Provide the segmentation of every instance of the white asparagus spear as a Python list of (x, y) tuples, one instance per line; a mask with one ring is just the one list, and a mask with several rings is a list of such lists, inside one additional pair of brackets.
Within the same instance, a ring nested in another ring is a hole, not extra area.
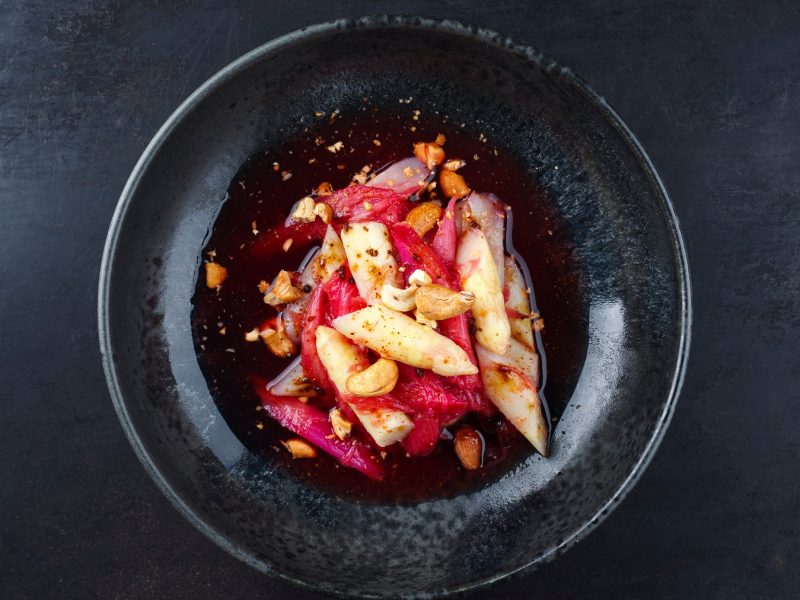
[(337, 318), (331, 323), (338, 331), (358, 344), (366, 346), (383, 356), (418, 368), (429, 369), (438, 374), (445, 376), (467, 375), (477, 373), (477, 367), (473, 365), (468, 356), (456, 343), (427, 326), (418, 322), (404, 314), (380, 305), (374, 305)]
[(505, 256), (505, 279), (509, 294), (506, 306), (514, 314), (509, 316), (512, 337), (534, 350), (534, 339), (531, 318), (530, 297), (526, 281), (514, 257)]
[(338, 268), (344, 264), (346, 260), (345, 250), (339, 237), (333, 228), (328, 224), (325, 236), (319, 249), (312, 259), (308, 261), (299, 278), (299, 283), (303, 286), (308, 285), (312, 287), (323, 284), (331, 278)]
[(497, 267), (501, 288), (504, 283), (504, 270), (506, 211), (505, 205), (493, 194), (484, 194), (477, 192), (472, 192), (464, 202), (461, 210), (463, 230), (469, 227), (470, 222), (477, 223), (483, 231)]
[[(349, 394), (346, 383), (348, 377), (369, 367), (369, 361), (365, 353), (337, 331), (325, 326), (318, 326), (316, 330), (316, 347), (321, 361), (341, 397), (347, 401)], [(379, 446), (385, 447), (403, 439), (413, 427), (413, 422), (402, 412), (389, 409), (378, 409), (373, 411), (363, 410), (348, 402), (351, 408), (369, 434)]]
[(477, 340), (480, 345), (497, 354), (506, 354), (511, 335), (510, 326), (504, 303), (503, 293), (498, 271), (485, 236), (479, 227), (470, 227), (462, 232), (456, 254), (456, 260), (463, 290), (471, 292), (475, 295), (475, 301), (471, 310), (475, 323)]
[(365, 185), (372, 187), (390, 189), (402, 195), (407, 196), (416, 192), (428, 183), (431, 173), (421, 161), (415, 157), (409, 157), (393, 164), (381, 171)]
[(297, 356), (286, 369), (274, 379), (267, 384), (267, 388), (270, 393), (277, 396), (288, 396), (295, 397), (308, 396), (310, 397), (318, 395), (313, 382), (306, 377), (301, 364), (301, 357)]
[[(307, 286), (312, 289), (327, 282), (346, 260), (346, 256), (341, 240), (333, 228), (329, 224), (322, 244), (307, 261), (302, 269), (299, 279), (300, 286), (305, 289)], [(287, 305), (281, 315), (287, 334), (294, 343), (300, 343), (301, 331), (303, 326), (302, 319), (310, 294), (306, 293), (301, 298)]]
[[(528, 375), (515, 364), (511, 362), (509, 356), (500, 356), (477, 345), (476, 352), (481, 369), (481, 376), (484, 386), (484, 392), (490, 400), (503, 414), (531, 443), (545, 457), (548, 452), (549, 431), (541, 401), (536, 388)], [(524, 349), (525, 347), (519, 342), (512, 340), (511, 344)]]
[(393, 250), (388, 229), (384, 224), (376, 222), (364, 222), (344, 226), (341, 237), (349, 266), (360, 295), (371, 305), (380, 302), (381, 289), (384, 284), (397, 285), (397, 264), (393, 254)]

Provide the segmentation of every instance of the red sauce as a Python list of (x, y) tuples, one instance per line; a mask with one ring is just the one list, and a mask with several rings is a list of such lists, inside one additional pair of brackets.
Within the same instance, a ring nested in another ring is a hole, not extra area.
[[(459, 171), (474, 190), (494, 193), (513, 208), (513, 246), (526, 262), (535, 286), (535, 309), (542, 313), (545, 327), (538, 341), (543, 365), (543, 396), (547, 398), (552, 422), (556, 422), (574, 388), (586, 350), (586, 309), (580, 297), (580, 283), (568, 233), (530, 171), (502, 149), (502, 140), (486, 140), (480, 131), (472, 131), (439, 115), (414, 114), (413, 106), (402, 106), (389, 114), (365, 103), (359, 111), (321, 117), (281, 148), (270, 148), (250, 158), (234, 179), (203, 253), (214, 251), (216, 260), (227, 268), (229, 274), (220, 292), (208, 289), (201, 273), (193, 300), (192, 325), (199, 363), (219, 408), (228, 425), (247, 447), (300, 479), (340, 496), (378, 502), (414, 502), (458, 494), (490, 483), (534, 452), (529, 443), (500, 415), (484, 420), (472, 414), (465, 419), (479, 430), (486, 441), (482, 468), (469, 472), (460, 465), (450, 440), (441, 440), (433, 454), (420, 458), (407, 458), (399, 451), (387, 455), (387, 478), (381, 482), (372, 481), (320, 452), (319, 458), (294, 460), (279, 442), (296, 436), (265, 416), (247, 378), (253, 371), (268, 380), (276, 376), (291, 360), (275, 358), (262, 342), (247, 343), (243, 335), (276, 313), (263, 302), (257, 285), (263, 280), (270, 282), (280, 269), (296, 270), (314, 243), (295, 238), (289, 250), (263, 259), (250, 251), (269, 230), (285, 220), (293, 203), (327, 180), (336, 189), (349, 185), (352, 176), (368, 164), (375, 168), (412, 155), (413, 143), (433, 140), (439, 132), (445, 134), (447, 158), (464, 158), (468, 164)], [(343, 141), (343, 149), (334, 154), (325, 147)]]

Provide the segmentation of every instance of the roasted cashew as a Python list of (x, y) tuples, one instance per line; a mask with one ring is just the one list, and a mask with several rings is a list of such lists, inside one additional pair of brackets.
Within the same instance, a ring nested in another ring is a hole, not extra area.
[(405, 289), (401, 289), (387, 283), (382, 286), (380, 293), (381, 302), (386, 306), (394, 310), (401, 312), (406, 312), (414, 309), (415, 305), (415, 295), (417, 291), (417, 286), (411, 285)]
[(412, 272), (408, 279), (409, 285), (415, 285), (419, 287), (427, 286), (432, 284), (432, 279), (428, 273), (421, 269), (417, 269)]
[(417, 308), (424, 317), (438, 321), (456, 316), (470, 310), (475, 301), (474, 293), (465, 291), (457, 292), (441, 285), (432, 284), (418, 289), (415, 298)]
[(407, 215), (405, 220), (417, 233), (421, 238), (435, 226), (437, 222), (441, 217), (443, 211), (441, 207), (438, 203), (430, 201), (421, 203), (414, 207)]
[(396, 364), (393, 360), (382, 358), (366, 369), (349, 377), (346, 382), (346, 386), (349, 392), (355, 396), (362, 397), (372, 397), (384, 395), (392, 391), (396, 384), (399, 376), (399, 372)]
[(329, 416), (333, 431), (339, 439), (343, 440), (350, 436), (353, 424), (351, 422), (344, 418), (339, 408), (334, 408), (330, 410)]

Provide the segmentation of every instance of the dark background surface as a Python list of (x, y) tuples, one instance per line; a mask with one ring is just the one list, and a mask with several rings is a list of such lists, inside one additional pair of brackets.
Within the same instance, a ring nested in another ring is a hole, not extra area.
[(497, 30), (540, 49), (586, 78), (615, 107), (644, 144), (670, 190), (685, 236), (693, 280), (695, 320), (688, 374), (674, 420), (655, 459), (632, 493), (600, 528), (554, 563), (529, 576), (500, 584), (483, 598), (796, 598), (800, 589), (800, 252), (800, 5), (793, 1), (665, 2), (400, 2), (141, 2), (0, 0), (0, 336), (0, 596), (4, 598), (317, 598), (273, 582), (230, 557), (190, 526), (157, 490), (136, 459), (115, 417), (102, 373), (96, 331), (96, 286), (106, 229), (124, 181), (151, 136), (177, 105), (196, 87), (229, 61), (275, 36), (309, 24), (342, 16), (388, 12), (451, 18)]

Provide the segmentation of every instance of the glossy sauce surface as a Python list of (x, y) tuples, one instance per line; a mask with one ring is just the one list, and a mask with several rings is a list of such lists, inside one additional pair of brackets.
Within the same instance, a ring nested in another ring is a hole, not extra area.
[[(289, 250), (266, 255), (262, 250), (271, 228), (284, 222), (293, 204), (326, 180), (336, 189), (349, 185), (353, 175), (369, 164), (373, 170), (411, 155), (415, 141), (430, 141), (443, 132), (447, 157), (464, 159), (467, 165), (459, 171), (473, 190), (494, 193), (513, 208), (513, 246), (525, 261), (532, 277), (535, 307), (543, 316), (545, 327), (539, 339), (543, 376), (542, 397), (546, 398), (552, 420), (557, 421), (577, 381), (586, 349), (585, 310), (580, 297), (580, 283), (567, 233), (531, 174), (501, 150), (503, 145), (440, 114), (416, 114), (412, 106), (402, 105), (390, 113), (365, 104), (351, 113), (317, 115), (301, 137), (251, 157), (231, 183), (226, 200), (203, 251), (228, 269), (228, 277), (220, 291), (209, 290), (200, 275), (193, 302), (192, 325), (198, 359), (218, 407), (229, 426), (248, 448), (296, 476), (340, 496), (378, 502), (414, 502), (458, 494), (489, 483), (534, 452), (530, 444), (499, 415), (485, 420), (470, 414), (464, 421), (478, 428), (486, 441), (482, 468), (466, 472), (454, 454), (452, 440), (440, 440), (437, 449), (428, 457), (406, 458), (402, 452), (390, 451), (386, 457), (388, 477), (383, 482), (374, 482), (321, 453), (317, 459), (293, 460), (279, 442), (295, 436), (265, 416), (246, 378), (251, 372), (272, 380), (291, 360), (275, 358), (261, 342), (247, 343), (243, 335), (276, 314), (263, 300), (258, 288), (260, 280), (270, 282), (280, 269), (297, 270), (315, 243), (309, 239), (293, 239)], [(327, 147), (341, 141), (342, 149), (332, 153)]]

